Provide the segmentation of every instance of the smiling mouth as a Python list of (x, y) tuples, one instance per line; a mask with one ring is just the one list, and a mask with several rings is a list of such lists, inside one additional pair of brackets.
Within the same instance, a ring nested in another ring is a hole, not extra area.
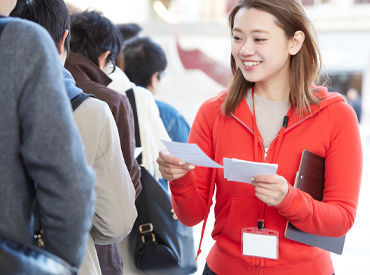
[(249, 68), (252, 67), (256, 66), (262, 63), (262, 61), (245, 61), (247, 62), (243, 62), (244, 66)]

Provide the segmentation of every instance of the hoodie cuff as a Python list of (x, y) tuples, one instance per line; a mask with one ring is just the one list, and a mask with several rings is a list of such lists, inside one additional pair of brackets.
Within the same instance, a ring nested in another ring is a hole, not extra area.
[(195, 175), (193, 170), (191, 170), (184, 176), (176, 180), (172, 181), (169, 182), (170, 189), (172, 193), (172, 194), (177, 195), (187, 193), (190, 191), (193, 191), (195, 188)]
[(291, 210), (294, 203), (294, 200), (296, 196), (296, 188), (295, 188), (289, 184), (288, 186), (289, 186), (288, 192), (286, 196), (278, 205), (274, 206), (279, 212), (282, 216), (288, 216), (289, 210)]

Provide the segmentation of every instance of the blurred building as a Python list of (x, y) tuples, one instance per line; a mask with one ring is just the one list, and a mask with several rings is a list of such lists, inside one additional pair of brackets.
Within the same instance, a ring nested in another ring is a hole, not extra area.
[[(172, 59), (176, 58), (178, 46), (182, 49), (197, 52), (193, 59), (200, 59), (199, 51), (207, 55), (202, 63), (212, 64), (211, 59), (223, 65), (224, 68), (219, 67), (216, 72), (205, 74), (209, 76), (222, 72), (226, 75), (223, 80), (218, 82), (213, 88), (217, 89), (227, 86), (226, 78), (229, 77), (229, 72), (224, 71), (229, 68), (230, 50), (229, 32), (227, 24), (227, 14), (239, 0), (138, 0), (134, 1), (124, 0), (74, 0), (73, 4), (83, 9), (92, 8), (100, 10), (107, 16), (115, 22), (135, 22), (141, 24), (144, 28), (144, 34), (148, 34), (162, 44)], [(355, 88), (361, 94), (364, 112), (362, 112), (363, 122), (370, 125), (370, 0), (301, 0), (318, 33), (319, 44), (322, 52), (324, 72), (327, 72), (332, 82), (330, 90), (344, 93), (351, 88)], [(178, 68), (183, 65), (183, 59), (177, 57), (177, 61), (173, 61)], [(220, 77), (212, 78), (206, 81), (211, 83), (221, 79)], [(186, 58), (192, 58), (189, 53)], [(185, 73), (180, 70), (182, 75)]]
[(352, 88), (356, 89), (362, 98), (362, 124), (370, 130), (370, 0), (303, 0), (308, 15), (313, 22), (318, 33), (318, 38), (324, 61), (324, 68), (329, 75), (332, 83), (330, 89), (333, 91), (339, 91), (344, 94)]

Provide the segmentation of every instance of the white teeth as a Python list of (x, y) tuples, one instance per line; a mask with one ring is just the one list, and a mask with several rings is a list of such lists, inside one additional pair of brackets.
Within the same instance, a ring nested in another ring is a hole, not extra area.
[(246, 61), (248, 62), (243, 62), (244, 65), (248, 67), (251, 67), (259, 64), (263, 62), (261, 61)]

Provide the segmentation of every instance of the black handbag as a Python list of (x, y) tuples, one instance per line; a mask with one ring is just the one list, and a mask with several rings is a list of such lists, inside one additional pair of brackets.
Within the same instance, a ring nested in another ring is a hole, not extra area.
[(77, 274), (77, 270), (71, 267), (67, 262), (43, 249), (34, 246), (22, 244), (11, 240), (5, 237), (0, 236), (0, 275), (68, 275)]
[[(43, 247), (42, 232), (39, 227), (38, 213), (35, 212), (35, 232), (37, 232), (34, 237), (37, 241), (38, 248), (36, 245), (28, 245), (19, 243), (4, 236), (0, 236), (0, 274), (3, 275), (67, 275), (77, 274), (77, 269), (71, 266), (64, 260), (39, 247)], [(13, 19), (9, 17), (0, 16), (0, 37), (7, 24)]]
[[(183, 225), (177, 218), (172, 207), (169, 193), (164, 186), (153, 178), (153, 176), (143, 167), (141, 167), (141, 178), (142, 190), (135, 203), (138, 212), (138, 216), (129, 237), (129, 243), (130, 251), (133, 251), (135, 266), (147, 274), (167, 274), (172, 275), (193, 274), (197, 269), (197, 265), (195, 261), (195, 256), (193, 234), (192, 228)], [(135, 121), (135, 134), (137, 147), (141, 145), (138, 123), (135, 99), (132, 89), (126, 92), (132, 107)], [(141, 162), (141, 155), (138, 161)]]

